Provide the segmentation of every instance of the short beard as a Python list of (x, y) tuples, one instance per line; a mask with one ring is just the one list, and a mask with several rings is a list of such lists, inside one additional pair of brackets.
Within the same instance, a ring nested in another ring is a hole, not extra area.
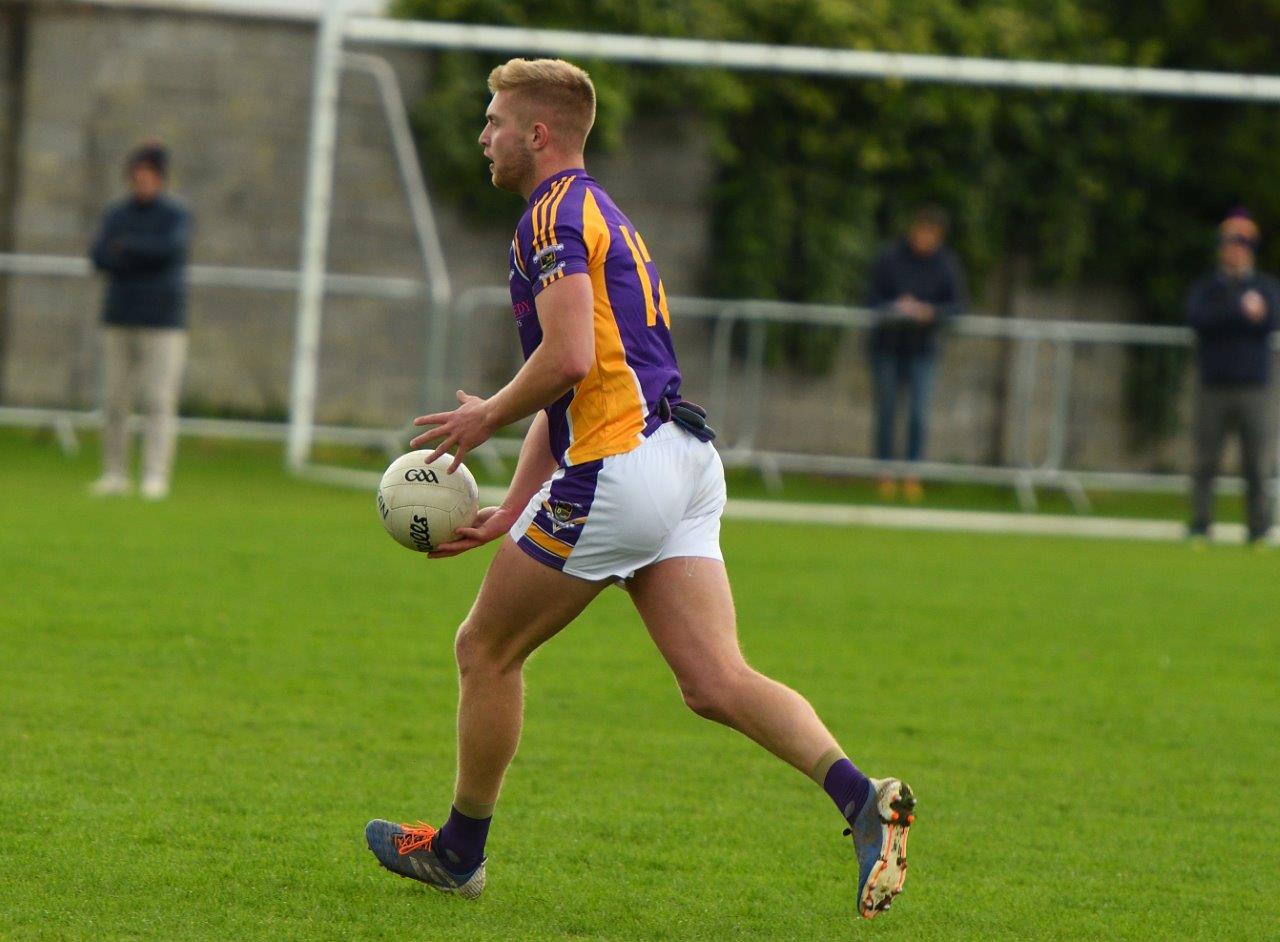
[(497, 188), (514, 193), (521, 194), (526, 190), (534, 173), (535, 162), (531, 151), (526, 148), (512, 154), (505, 166), (499, 168), (496, 163), (493, 175), (493, 184)]

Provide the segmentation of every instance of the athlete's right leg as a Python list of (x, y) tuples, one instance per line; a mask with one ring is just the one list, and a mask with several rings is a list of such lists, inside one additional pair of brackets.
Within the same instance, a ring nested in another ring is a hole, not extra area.
[(530, 654), (574, 619), (609, 582), (591, 582), (572, 577), (533, 560), (507, 537), (491, 564), (472, 609), (458, 631), (455, 644), (460, 683), (458, 719), (458, 769), (453, 805), (449, 818), (439, 831), (425, 823), (415, 827), (376, 819), (366, 827), (366, 840), (381, 864), (393, 872), (425, 882), (438, 889), (468, 897), (478, 896), (485, 884), (483, 846), (505, 772), (515, 754), (521, 732), (523, 704), (522, 666)]
[(465, 804), (478, 809), (490, 808), (496, 803), (505, 771), (515, 754), (522, 725), (523, 697), (522, 668), (530, 653), (565, 627), (608, 585), (608, 581), (590, 582), (559, 572), (532, 559), (509, 538), (505, 539), (489, 568), (474, 605), (458, 631), (455, 645), (460, 681), (458, 720), (458, 773), (456, 795)]

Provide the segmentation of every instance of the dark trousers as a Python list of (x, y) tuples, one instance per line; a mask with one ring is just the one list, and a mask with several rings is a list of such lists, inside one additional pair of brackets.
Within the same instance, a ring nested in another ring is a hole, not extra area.
[(1246, 485), (1247, 523), (1250, 539), (1257, 539), (1266, 535), (1270, 527), (1271, 513), (1267, 490), (1267, 477), (1272, 466), (1273, 432), (1271, 414), (1270, 390), (1263, 386), (1227, 387), (1200, 386), (1197, 404), (1194, 433), (1195, 455), (1193, 474), (1191, 531), (1200, 534), (1206, 533), (1213, 521), (1214, 485), (1227, 435), (1236, 431), (1240, 441), (1242, 472)]
[(917, 461), (922, 458), (926, 442), (929, 404), (937, 359), (933, 353), (906, 354), (872, 350), (870, 356), (875, 401), (874, 448), (877, 459), (890, 460), (894, 458), (894, 435), (899, 394), (905, 388), (910, 398), (906, 460)]

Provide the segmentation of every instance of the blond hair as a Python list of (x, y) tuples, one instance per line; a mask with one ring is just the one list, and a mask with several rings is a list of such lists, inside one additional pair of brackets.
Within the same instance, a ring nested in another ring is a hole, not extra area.
[(560, 119), (558, 129), (566, 133), (569, 138), (567, 142), (580, 147), (585, 141), (594, 123), (596, 111), (596, 92), (588, 73), (579, 67), (560, 59), (528, 59), (514, 58), (494, 68), (488, 77), (488, 88), (493, 94), (502, 91), (517, 91), (530, 102), (550, 107)]

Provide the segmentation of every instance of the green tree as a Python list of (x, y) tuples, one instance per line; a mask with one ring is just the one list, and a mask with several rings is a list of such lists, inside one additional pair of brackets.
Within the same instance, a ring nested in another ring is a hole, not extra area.
[[(1270, 171), (1280, 132), (1280, 115), (1271, 107), (1078, 93), (1021, 91), (589, 63), (601, 99), (594, 148), (615, 147), (632, 116), (652, 111), (690, 110), (712, 142), (716, 167), (712, 222), (717, 263), (705, 287), (714, 294), (808, 301), (856, 301), (877, 242), (898, 226), (910, 206), (925, 199), (948, 205), (957, 223), (954, 240), (979, 288), (1013, 259), (1028, 259), (1039, 280), (1105, 279), (1130, 288), (1148, 322), (1178, 322), (1187, 283), (1211, 262), (1211, 226), (1229, 206), (1242, 203), (1280, 226), (1280, 177)], [(1114, 4), (1091, 0), (862, 0), (662, 0), (641, 4), (611, 0), (555, 0), (533, 5), (504, 0), (396, 0), (398, 15), (458, 21), (908, 52), (1242, 71), (1267, 71), (1280, 36), (1280, 0), (1183, 0), (1154, 4)], [(510, 204), (493, 196), (474, 147), (492, 55), (435, 54), (431, 88), (417, 115), (434, 181), (474, 213), (506, 219)], [(1136, 430), (1153, 436), (1167, 430), (1182, 357), (1168, 353), (1133, 356), (1129, 397)], [(821, 366), (833, 347), (821, 331), (780, 331), (772, 349), (810, 369)], [(1280, 239), (1265, 246), (1262, 265), (1280, 264)], [(978, 300), (999, 311), (999, 294)]]

